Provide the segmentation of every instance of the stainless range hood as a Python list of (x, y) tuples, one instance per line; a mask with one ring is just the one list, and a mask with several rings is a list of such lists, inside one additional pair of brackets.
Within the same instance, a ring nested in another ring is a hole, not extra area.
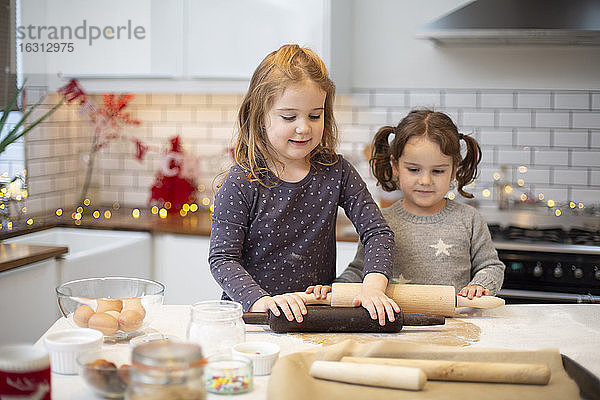
[(492, 44), (581, 45), (600, 46), (600, 0), (476, 0), (420, 28), (416, 36), (423, 39), (428, 39), (443, 45)]

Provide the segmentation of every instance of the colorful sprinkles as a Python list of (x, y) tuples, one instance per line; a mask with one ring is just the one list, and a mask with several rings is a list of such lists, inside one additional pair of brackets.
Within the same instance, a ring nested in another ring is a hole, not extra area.
[(224, 394), (244, 393), (252, 389), (252, 376), (240, 376), (229, 375), (225, 376), (207, 376), (206, 385), (207, 390), (213, 393)]

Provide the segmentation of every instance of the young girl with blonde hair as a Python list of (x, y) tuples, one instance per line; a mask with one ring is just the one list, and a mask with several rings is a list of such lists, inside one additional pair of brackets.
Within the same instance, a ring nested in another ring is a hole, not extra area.
[[(372, 172), (384, 191), (402, 190), (403, 198), (381, 212), (395, 234), (393, 280), (404, 283), (453, 285), (459, 295), (470, 298), (496, 294), (502, 285), (505, 266), (498, 258), (487, 226), (483, 218), (474, 207), (450, 200), (446, 196), (454, 179), (459, 195), (468, 198), (474, 197), (463, 189), (477, 176), (477, 167), (481, 158), (481, 151), (476, 139), (459, 132), (452, 120), (445, 114), (425, 109), (411, 111), (396, 127), (384, 126), (376, 133), (373, 144), (373, 153), (370, 161)], [(364, 263), (364, 249), (359, 245), (355, 259), (337, 280), (344, 282), (360, 281)], [(461, 154), (461, 140), (465, 147), (464, 158)]]
[(209, 255), (211, 272), (224, 291), (223, 298), (240, 302), (245, 311), (272, 311), (276, 316), (282, 311), (289, 320), (296, 319), (299, 323), (307, 312), (303, 298), (294, 293), (320, 283), (330, 284), (334, 279), (336, 243), (335, 230), (338, 207), (342, 207), (355, 225), (365, 249), (364, 281), (361, 293), (355, 300), (355, 306), (362, 305), (383, 325), (387, 316), (392, 322), (400, 307), (384, 293), (392, 268), (393, 235), (359, 175), (349, 162), (335, 152), (337, 133), (333, 112), (335, 88), (321, 59), (311, 50), (294, 45), (286, 45), (266, 56), (253, 74), (248, 91), (239, 110), (235, 161), (215, 197)]

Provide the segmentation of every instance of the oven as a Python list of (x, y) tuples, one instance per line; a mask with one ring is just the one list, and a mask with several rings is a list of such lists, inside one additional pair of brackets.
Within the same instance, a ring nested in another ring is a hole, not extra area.
[(496, 224), (489, 224), (490, 232), (499, 257), (506, 267), (503, 286), (497, 295), (505, 299), (508, 304), (529, 303), (600, 303), (600, 230), (593, 228), (570, 228), (566, 226), (544, 227), (501, 226)]

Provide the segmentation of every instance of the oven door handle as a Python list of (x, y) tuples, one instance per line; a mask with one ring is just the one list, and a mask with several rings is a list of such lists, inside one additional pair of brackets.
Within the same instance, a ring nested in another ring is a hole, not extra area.
[(596, 296), (589, 294), (581, 294), (563, 293), (555, 292), (535, 291), (508, 289), (501, 289), (496, 295), (505, 299), (542, 300), (576, 303), (585, 303), (600, 304), (600, 296)]

